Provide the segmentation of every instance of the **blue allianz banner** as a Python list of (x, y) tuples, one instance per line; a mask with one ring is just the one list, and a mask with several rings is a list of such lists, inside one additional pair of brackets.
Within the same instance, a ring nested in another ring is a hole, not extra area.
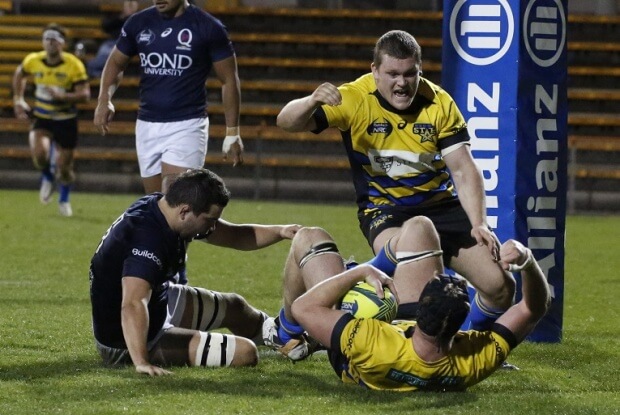
[(442, 75), (442, 86), (454, 97), (468, 124), (474, 157), (483, 173), (487, 201), (489, 224), (494, 227), (500, 240), (515, 238), (531, 248), (547, 277), (552, 293), (552, 308), (528, 339), (541, 342), (561, 342), (564, 292), (564, 252), (567, 180), (567, 0), (444, 0)]

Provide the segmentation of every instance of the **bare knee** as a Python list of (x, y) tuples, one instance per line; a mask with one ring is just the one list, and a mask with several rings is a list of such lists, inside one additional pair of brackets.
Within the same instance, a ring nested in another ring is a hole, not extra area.
[(513, 304), (516, 287), (516, 282), (514, 278), (510, 273), (503, 271), (496, 277), (485, 280), (481, 287), (477, 288), (479, 294), (484, 304), (490, 307), (503, 310), (507, 309)]
[(333, 239), (329, 233), (320, 227), (303, 227), (298, 231), (293, 239), (291, 249), (292, 250), (297, 253), (297, 256), (301, 255), (303, 256), (315, 243), (333, 241)]
[[(440, 249), (440, 243), (439, 236), (432, 221), (428, 217), (422, 216), (416, 216), (404, 222), (398, 235), (394, 237), (394, 242), (399, 250), (409, 250), (416, 251), (421, 250), (436, 249)], [(394, 245), (391, 246), (394, 250)]]
[(245, 338), (241, 337), (236, 337), (236, 346), (234, 356), (230, 366), (233, 367), (252, 366), (256, 366), (259, 360), (257, 347), (253, 342)]

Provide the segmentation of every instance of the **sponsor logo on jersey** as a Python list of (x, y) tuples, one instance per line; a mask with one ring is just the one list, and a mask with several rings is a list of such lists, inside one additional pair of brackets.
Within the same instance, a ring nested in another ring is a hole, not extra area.
[(162, 31), (161, 37), (164, 38), (168, 36), (172, 31), (172, 28), (167, 28), (163, 33)]
[(154, 31), (153, 33), (150, 29), (146, 29), (139, 33), (137, 37), (137, 43), (144, 43), (148, 45), (152, 44), (155, 40), (156, 37)]
[(132, 255), (149, 259), (156, 263), (161, 270), (162, 267), (162, 263), (161, 261), (154, 253), (144, 249), (145, 250), (136, 249), (138, 248), (133, 248), (131, 252), (132, 252)]
[(173, 54), (173, 55), (157, 53), (153, 52), (148, 54), (143, 53), (139, 53), (140, 64), (145, 74), (150, 75), (158, 75), (181, 76), (184, 70), (192, 66), (193, 61), (190, 56), (179, 54)]
[(177, 37), (177, 40), (179, 44), (176, 48), (178, 50), (191, 50), (191, 42), (193, 38), (193, 34), (190, 30), (185, 28), (180, 31)]
[(392, 125), (386, 120), (381, 121), (375, 120), (367, 127), (367, 134), (370, 135), (380, 134), (384, 134), (386, 138), (392, 133), (393, 129)]
[(419, 135), (421, 139), (420, 140), (421, 143), (428, 142), (433, 142), (437, 137), (437, 132), (432, 124), (416, 123), (413, 126), (413, 133)]

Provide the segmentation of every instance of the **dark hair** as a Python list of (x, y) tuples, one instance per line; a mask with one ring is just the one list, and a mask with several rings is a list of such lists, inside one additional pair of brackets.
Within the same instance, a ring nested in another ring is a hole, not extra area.
[(56, 23), (50, 23), (44, 28), (43, 32), (47, 31), (48, 30), (52, 30), (57, 32), (64, 38), (62, 39), (66, 39), (66, 33), (64, 28), (60, 25)]
[(429, 335), (438, 337), (440, 344), (449, 341), (457, 332), (465, 320), (470, 310), (469, 296), (467, 290), (467, 284), (464, 279), (443, 274), (439, 274), (427, 283), (420, 296), (418, 308), (417, 321), (417, 326), (425, 333)]
[(212, 205), (223, 207), (227, 205), (230, 199), (230, 194), (223, 181), (218, 175), (207, 169), (191, 169), (179, 176), (169, 187), (168, 191), (165, 196), (169, 206), (174, 207), (184, 204), (188, 204), (194, 214), (198, 215), (209, 211)]
[(421, 49), (418, 43), (412, 35), (402, 30), (393, 30), (386, 33), (380, 37), (375, 46), (373, 56), (373, 62), (376, 67), (380, 66), (382, 62), (382, 58), (384, 54), (397, 59), (405, 59), (412, 58), (421, 63), (422, 56)]

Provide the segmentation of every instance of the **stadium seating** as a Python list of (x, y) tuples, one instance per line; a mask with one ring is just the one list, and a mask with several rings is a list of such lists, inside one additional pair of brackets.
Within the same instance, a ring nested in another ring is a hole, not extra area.
[[(338, 84), (369, 71), (372, 50), (376, 37), (390, 28), (404, 28), (414, 33), (423, 47), (425, 76), (440, 83), (441, 67), (441, 12), (401, 11), (397, 13), (383, 11), (234, 7), (213, 7), (208, 10), (227, 24), (237, 51), (243, 98), (242, 111), (242, 136), (246, 145), (245, 166), (233, 168), (222, 161), (220, 150), (225, 128), (218, 80), (210, 78), (207, 83), (209, 93), (211, 128), (207, 163), (240, 189), (235, 195), (288, 198), (299, 197), (315, 200), (354, 200), (345, 154), (337, 132), (289, 134), (275, 127), (275, 118), (282, 105), (291, 99), (308, 94), (321, 82), (330, 81)], [(620, 159), (620, 71), (619, 16), (569, 15), (568, 40), (570, 185), (571, 208), (598, 208), (596, 193), (614, 191), (620, 179), (620, 169), (616, 168)], [(0, 15), (0, 111), (0, 176), (5, 177), (8, 172), (31, 171), (26, 139), (28, 125), (13, 119), (10, 85), (13, 71), (27, 52), (41, 49), (40, 35), (43, 25), (53, 21), (67, 26), (69, 37), (75, 41), (100, 42), (106, 36), (99, 28), (99, 13), (88, 15)], [(138, 81), (136, 66), (132, 64), (115, 99), (117, 114), (110, 136), (102, 138), (91, 123), (95, 101), (81, 105), (81, 139), (77, 168), (80, 177), (118, 173), (131, 176), (123, 188), (140, 191), (133, 139)], [(119, 4), (102, 2), (101, 11), (115, 11)], [(91, 82), (93, 97), (97, 95), (99, 82), (95, 78)], [(95, 182), (80, 179), (83, 187), (87, 188)], [(95, 50), (89, 50), (86, 59), (90, 58)]]

